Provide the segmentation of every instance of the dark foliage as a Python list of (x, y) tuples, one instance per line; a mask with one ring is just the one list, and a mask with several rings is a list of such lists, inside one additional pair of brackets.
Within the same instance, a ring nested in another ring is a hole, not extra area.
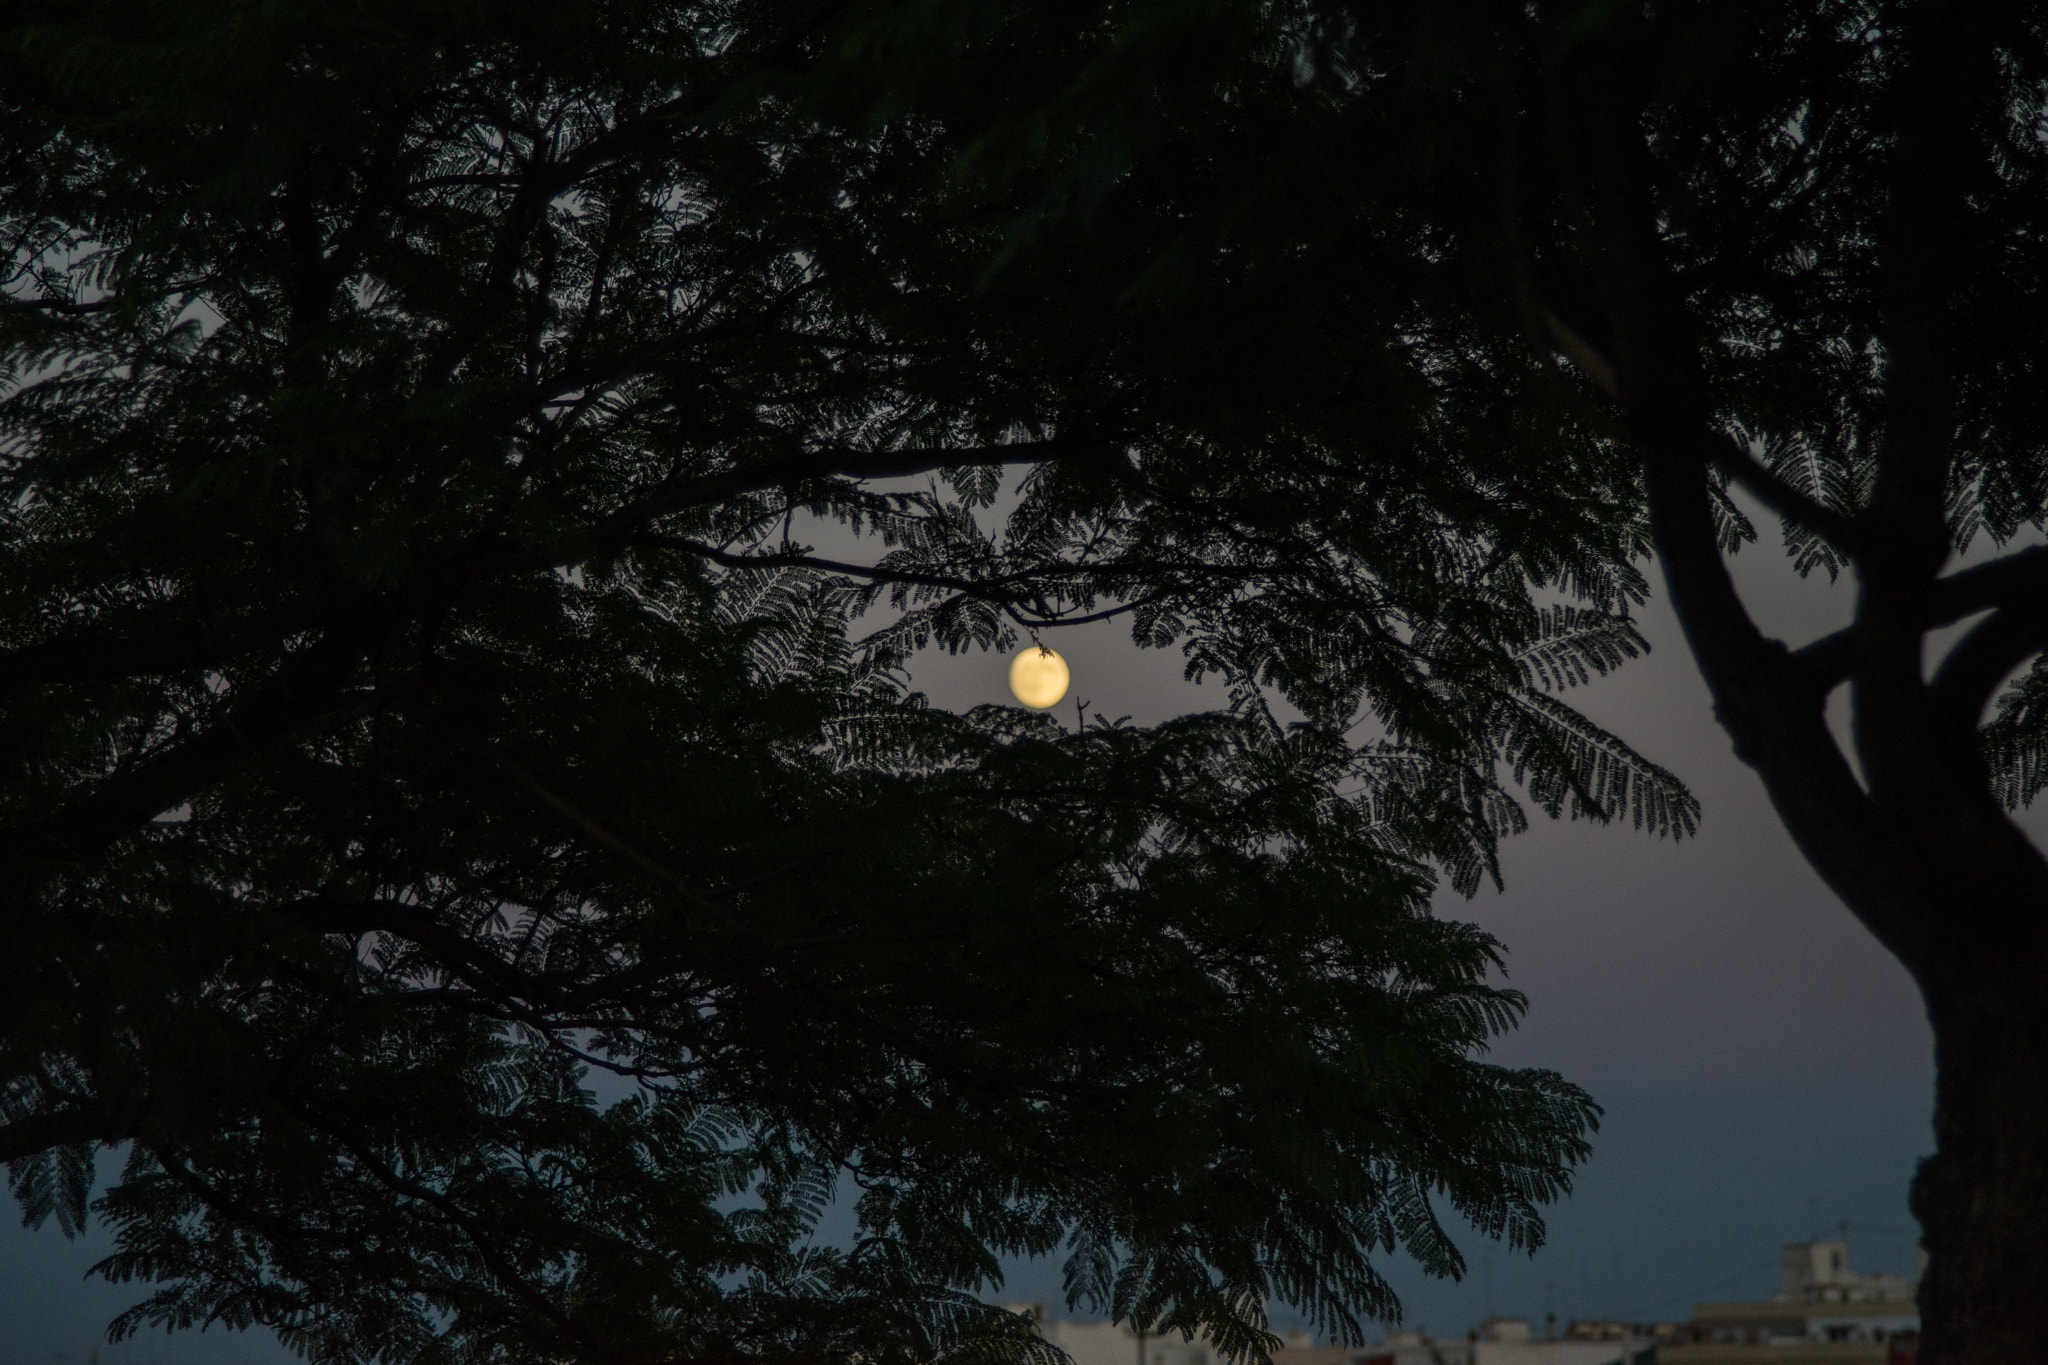
[[(1005, 54), (1018, 85), (919, 83), (932, 32), (833, 5), (166, 3), (15, 5), (0, 36), (0, 215), (12, 254), (1, 309), (0, 874), (11, 938), (0, 972), (0, 1146), (30, 1219), (84, 1220), (95, 1150), (122, 1149), (127, 1167), (94, 1206), (120, 1237), (104, 1272), (158, 1287), (116, 1326), (265, 1323), (317, 1360), (922, 1361), (1032, 1355), (1021, 1321), (980, 1305), (1002, 1253), (1063, 1253), (1074, 1302), (1257, 1356), (1271, 1298), (1346, 1336), (1395, 1305), (1371, 1258), (1401, 1247), (1439, 1274), (1462, 1270), (1440, 1212), (1526, 1248), (1584, 1152), (1592, 1102), (1558, 1077), (1480, 1060), (1522, 1001), (1489, 981), (1498, 945), (1427, 910), (1437, 876), (1470, 890), (1523, 817), (1503, 778), (1547, 809), (1683, 833), (1694, 811), (1678, 785), (1554, 695), (1633, 656), (1643, 528), (1626, 455), (1586, 441), (1480, 280), (1459, 277), (1435, 228), (1308, 179), (1325, 148), (1271, 161), (1280, 132), (1327, 101), (1257, 41), (1242, 103), (1098, 142), (1044, 100), (1106, 33), (1050, 6)], [(1105, 611), (1232, 685), (1233, 710), (1149, 729), (928, 710), (897, 671), (912, 646), (991, 647)], [(925, 9), (964, 72), (1003, 18)], [(805, 547), (805, 528), (838, 523), (877, 539), (873, 562), (837, 563)], [(858, 1202), (851, 1246), (810, 1240), (837, 1191)], [(1343, 129), (1346, 156), (1401, 157), (1373, 128)], [(902, 108), (863, 84), (896, 61)], [(853, 643), (849, 623), (872, 606), (891, 624)]]

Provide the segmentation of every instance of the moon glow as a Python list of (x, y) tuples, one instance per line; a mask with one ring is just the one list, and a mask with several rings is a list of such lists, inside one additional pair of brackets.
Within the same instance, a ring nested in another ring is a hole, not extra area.
[(1068, 665), (1058, 653), (1044, 646), (1028, 646), (1017, 653), (1009, 669), (1009, 685), (1013, 694), (1023, 705), (1036, 709), (1046, 709), (1058, 703), (1066, 693), (1070, 680)]

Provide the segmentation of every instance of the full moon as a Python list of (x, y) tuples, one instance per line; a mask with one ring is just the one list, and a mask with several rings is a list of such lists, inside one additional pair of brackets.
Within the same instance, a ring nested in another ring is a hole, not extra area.
[(1066, 693), (1070, 679), (1068, 665), (1058, 653), (1044, 646), (1029, 646), (1019, 651), (1009, 668), (1009, 685), (1015, 697), (1024, 705), (1036, 709), (1047, 709), (1058, 703)]

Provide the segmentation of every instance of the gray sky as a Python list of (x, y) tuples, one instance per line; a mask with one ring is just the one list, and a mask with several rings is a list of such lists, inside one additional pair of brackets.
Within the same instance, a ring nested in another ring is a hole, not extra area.
[[(1477, 921), (1508, 944), (1511, 981), (1532, 1000), (1527, 1023), (1497, 1051), (1500, 1061), (1553, 1068), (1592, 1090), (1608, 1114), (1573, 1197), (1551, 1216), (1552, 1243), (1531, 1260), (1465, 1240), (1473, 1271), (1462, 1286), (1427, 1282), (1402, 1265), (1389, 1268), (1417, 1326), (1460, 1335), (1486, 1313), (1685, 1317), (1694, 1298), (1754, 1298), (1775, 1289), (1777, 1245), (1848, 1219), (1866, 1229), (1907, 1229), (1906, 1182), (1930, 1145), (1931, 1037), (1910, 980), (1813, 876), (1776, 821), (1755, 778), (1730, 755), (1676, 626), (1658, 600), (1643, 616), (1654, 653), (1575, 697), (1584, 710), (1685, 779), (1705, 807), (1700, 837), (1674, 845), (1630, 830), (1543, 821), (1505, 850), (1506, 893), (1442, 899), (1440, 914)], [(139, 1294), (80, 1279), (106, 1242), (21, 1231), (10, 1217), (0, 1235), (0, 1365), (86, 1360), (112, 1314)], [(1186, 685), (1177, 652), (1139, 652), (1115, 621), (1047, 637), (1071, 661), (1076, 692), (1101, 713), (1147, 722), (1224, 702), (1219, 688)], [(1797, 644), (1846, 620), (1850, 587), (1798, 581), (1774, 546), (1751, 546), (1733, 561), (1746, 595), (1764, 626)], [(212, 1331), (98, 1349), (107, 1365), (284, 1359), (273, 1342)], [(943, 706), (1007, 700), (1004, 657), (925, 655), (916, 660), (915, 681)], [(1910, 1235), (1850, 1228), (1852, 1257), (1859, 1270), (1910, 1271)], [(1017, 1265), (1003, 1298), (1058, 1300), (1056, 1267)]]

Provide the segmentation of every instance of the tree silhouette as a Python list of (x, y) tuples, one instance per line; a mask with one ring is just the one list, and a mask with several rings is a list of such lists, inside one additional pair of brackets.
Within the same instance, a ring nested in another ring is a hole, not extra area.
[[(1066, 152), (974, 175), (933, 113), (869, 117), (842, 6), (107, 2), (15, 7), (0, 42), (0, 213), (12, 254), (0, 303), (0, 881), (11, 937), (0, 973), (0, 1150), (30, 1222), (108, 1219), (118, 1242), (102, 1273), (155, 1286), (115, 1327), (265, 1324), (316, 1360), (959, 1361), (1042, 1355), (1020, 1320), (980, 1304), (1004, 1254), (1063, 1253), (1071, 1298), (1156, 1330), (1206, 1330), (1233, 1357), (1262, 1353), (1271, 1299), (1340, 1334), (1396, 1306), (1373, 1258), (1399, 1247), (1439, 1274), (1463, 1267), (1440, 1212), (1531, 1248), (1598, 1111), (1561, 1077), (1479, 1058), (1521, 1010), (1488, 937), (1428, 913), (1434, 880), (1474, 887), (1522, 816), (1501, 765), (1542, 805), (1682, 834), (1694, 811), (1676, 782), (1561, 704), (1559, 691), (1636, 653), (1632, 458), (1527, 403), (1549, 381), (1515, 349), (1460, 370), (1483, 329), (1413, 337), (1337, 323), (1400, 297), (1379, 256), (1305, 284), (1286, 252), (1243, 255), (1197, 295), (1153, 268), (1185, 204), (1168, 173), (1087, 257), (1038, 249), (1019, 214), (1069, 182)], [(997, 645), (1107, 611), (1231, 682), (1233, 709), (1151, 729), (925, 708), (898, 671), (909, 647)], [(802, 544), (804, 519), (836, 520), (886, 542), (873, 562), (834, 563)], [(1028, 471), (1001, 530), (980, 524), (1004, 466)], [(812, 1240), (835, 1195), (853, 1204), (850, 1246)], [(851, 643), (852, 617), (893, 603), (886, 630)], [(110, 1147), (126, 1167), (94, 1202), (95, 1155)], [(1274, 687), (1307, 719), (1275, 721)]]

